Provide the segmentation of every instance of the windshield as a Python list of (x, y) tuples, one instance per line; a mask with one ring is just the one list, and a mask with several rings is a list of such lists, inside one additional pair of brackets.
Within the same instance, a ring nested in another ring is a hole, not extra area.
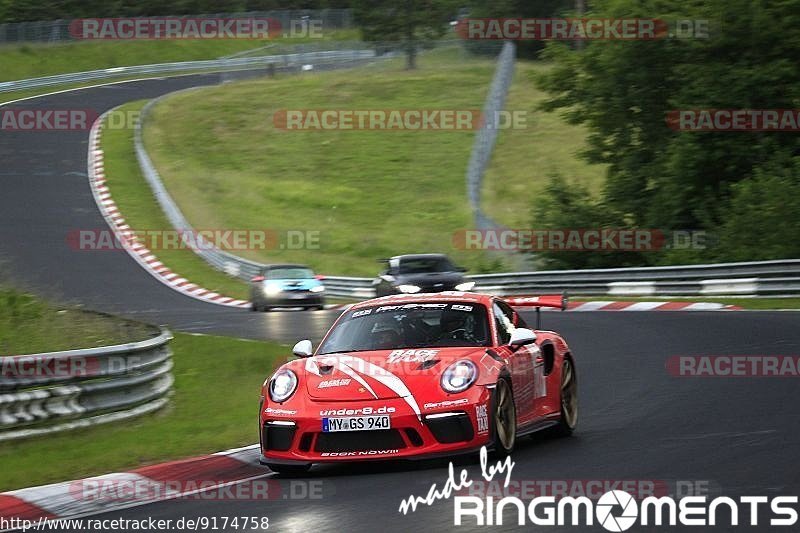
[(266, 280), (302, 279), (309, 279), (313, 278), (313, 271), (309, 269), (300, 267), (288, 267), (284, 268), (280, 268), (270, 269), (266, 271), (265, 276)]
[(412, 258), (402, 259), (399, 264), (399, 274), (412, 274), (434, 272), (452, 272), (456, 270), (454, 265), (445, 257), (434, 257), (430, 258)]
[(486, 309), (482, 304), (469, 303), (443, 302), (439, 303), (418, 303), (378, 306), (350, 311), (334, 328), (320, 347), (319, 355), (344, 352), (426, 347), (452, 347), (491, 346), (491, 336)]

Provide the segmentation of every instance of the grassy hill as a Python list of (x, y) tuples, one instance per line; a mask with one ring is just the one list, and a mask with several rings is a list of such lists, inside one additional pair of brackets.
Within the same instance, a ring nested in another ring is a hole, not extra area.
[[(423, 57), (419, 71), (405, 72), (400, 61), (390, 61), (364, 69), (238, 83), (172, 96), (155, 108), (145, 130), (145, 142), (171, 193), (195, 228), (261, 228), (320, 231), (319, 250), (273, 250), (240, 254), (259, 261), (302, 261), (327, 274), (373, 275), (377, 268), (373, 260), (400, 252), (443, 251), (474, 271), (487, 270), (491, 261), (478, 252), (453, 249), (452, 233), (472, 226), (471, 213), (467, 206), (464, 177), (474, 137), (473, 131), (285, 131), (273, 126), (273, 114), (286, 109), (481, 109), (494, 71), (493, 61), (473, 58), (458, 48), (433, 52)], [(486, 185), (489, 213), (521, 225), (538, 186), (554, 168), (578, 169), (589, 179), (598, 179), (602, 171), (577, 164), (571, 146), (579, 147), (584, 133), (555, 116), (544, 116), (534, 108), (542, 97), (530, 81), (545, 65), (521, 64), (507, 108), (530, 110), (529, 129), (503, 131)]]

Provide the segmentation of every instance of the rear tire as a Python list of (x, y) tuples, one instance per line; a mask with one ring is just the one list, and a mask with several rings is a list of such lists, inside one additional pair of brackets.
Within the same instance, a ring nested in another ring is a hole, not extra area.
[(517, 421), (513, 395), (510, 385), (506, 379), (499, 379), (496, 385), (492, 405), (493, 437), (494, 451), (497, 456), (502, 458), (512, 453), (516, 442)]
[(311, 469), (311, 464), (299, 465), (273, 464), (267, 463), (266, 464), (267, 467), (274, 472), (284, 475), (301, 475), (306, 473)]
[(559, 423), (554, 428), (556, 435), (564, 437), (572, 435), (577, 425), (578, 416), (577, 377), (571, 359), (565, 357), (562, 367), (560, 397), (560, 415)]

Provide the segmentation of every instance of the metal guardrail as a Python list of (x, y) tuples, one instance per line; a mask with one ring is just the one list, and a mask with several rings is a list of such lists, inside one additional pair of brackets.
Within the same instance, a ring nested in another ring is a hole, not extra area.
[(0, 359), (0, 442), (126, 419), (159, 409), (165, 405), (173, 384), (171, 351), (168, 344), (172, 337), (169, 331), (162, 330), (153, 338), (140, 342), (88, 349), (4, 357)]
[[(142, 110), (139, 122), (135, 125), (134, 138), (135, 152), (143, 175), (150, 186), (157, 201), (173, 228), (196, 236), (199, 245), (192, 249), (214, 268), (234, 277), (247, 281), (260, 274), (265, 265), (260, 263), (242, 258), (219, 249), (194, 231), (165, 187), (161, 178), (144, 146), (142, 135), (143, 124), (150, 111), (166, 95), (148, 103)], [(324, 281), (327, 295), (348, 298), (369, 298), (375, 295), (370, 279), (350, 277), (326, 277)]]
[(501, 227), (483, 213), (480, 206), (480, 196), (483, 177), (492, 155), (499, 131), (494, 123), (499, 112), (503, 111), (507, 95), (511, 85), (515, 68), (516, 46), (512, 41), (506, 41), (497, 59), (497, 66), (483, 110), (484, 122), (477, 132), (475, 138), (466, 174), (466, 184), (470, 206), (474, 213), (476, 228), (481, 229), (495, 229)]
[(345, 48), (337, 50), (312, 50), (313, 47), (330, 47), (330, 44), (319, 44), (298, 46), (299, 51), (286, 54), (264, 56), (167, 63), (120, 67), (12, 81), (0, 82), (0, 93), (4, 92), (15, 91), (109, 79), (145, 75), (201, 71), (221, 71), (275, 68), (279, 70), (298, 68), (305, 64), (323, 65), (332, 63), (353, 62), (368, 60), (376, 57), (376, 51), (371, 49)]
[[(158, 203), (172, 225), (176, 230), (190, 234), (196, 234), (192, 227), (166, 189), (161, 178), (144, 146), (142, 131), (143, 125), (151, 109), (164, 98), (177, 93), (171, 93), (149, 102), (142, 110), (134, 131), (134, 146), (138, 162), (143, 175), (151, 188)], [(232, 276), (248, 281), (260, 273), (265, 265), (242, 258), (219, 249), (200, 235), (196, 235), (198, 246), (192, 249), (213, 267)], [(377, 56), (373, 50), (319, 51), (315, 55), (303, 54), (289, 54), (289, 62), (305, 62), (309, 61), (313, 64), (321, 59), (327, 65), (345, 65), (353, 62), (373, 59)], [(325, 282), (331, 296), (349, 296), (363, 293), (350, 286), (349, 278), (330, 278)], [(389, 58), (393, 56), (385, 52), (382, 57)], [(264, 58), (245, 58), (244, 61), (255, 59), (261, 60)], [(192, 91), (200, 88), (191, 88), (184, 91)], [(271, 56), (277, 58), (284, 58), (287, 56)], [(288, 65), (285, 60), (282, 65)]]
[(568, 291), (572, 294), (584, 295), (639, 296), (676, 296), (787, 295), (800, 294), (800, 259), (678, 266), (527, 272), (470, 276), (476, 283), (476, 290), (505, 295), (516, 295)]
[[(164, 98), (170, 95), (165, 95), (148, 103), (142, 110), (134, 132), (134, 147), (140, 168), (162, 210), (171, 224), (176, 230), (195, 235), (199, 245), (193, 248), (195, 252), (216, 269), (243, 280), (248, 281), (260, 273), (265, 265), (242, 258), (219, 249), (194, 231), (166, 189), (159, 174), (145, 148), (142, 135), (143, 124), (152, 108)], [(374, 295), (370, 280), (364, 280), (360, 278), (338, 277), (327, 277), (325, 283), (327, 294), (331, 296), (359, 298), (368, 298)], [(376, 57), (372, 50), (362, 50), (357, 59), (372, 59)], [(354, 59), (352, 55), (339, 55), (330, 63), (343, 62)], [(391, 57), (391, 54), (383, 53), (382, 57)], [(192, 88), (185, 91), (197, 90), (197, 88)]]
[[(165, 187), (161, 178), (144, 146), (142, 131), (144, 121), (153, 107), (166, 97), (177, 93), (172, 93), (150, 101), (142, 110), (134, 131), (134, 146), (138, 162), (143, 175), (152, 190), (156, 200), (172, 226), (178, 231), (190, 234), (196, 234), (197, 246), (192, 249), (213, 267), (230, 275), (248, 281), (258, 274), (264, 266), (256, 262), (250, 261), (221, 250), (195, 232)], [(181, 92), (197, 90), (200, 88), (191, 88)]]
[[(476, 282), (475, 291), (504, 296), (567, 292), (573, 295), (628, 297), (651, 296), (738, 296), (800, 295), (800, 260), (778, 260), (772, 261), (680, 266), (577, 270), (526, 272), (466, 276)], [(371, 278), (346, 278), (330, 277), (325, 280), (329, 295), (362, 299), (375, 296)]]

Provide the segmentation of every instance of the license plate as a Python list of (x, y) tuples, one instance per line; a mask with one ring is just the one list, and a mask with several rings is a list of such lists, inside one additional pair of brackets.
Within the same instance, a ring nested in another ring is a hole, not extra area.
[(322, 432), (328, 432), (353, 431), (366, 431), (390, 429), (390, 416), (362, 416), (362, 417), (322, 418)]

